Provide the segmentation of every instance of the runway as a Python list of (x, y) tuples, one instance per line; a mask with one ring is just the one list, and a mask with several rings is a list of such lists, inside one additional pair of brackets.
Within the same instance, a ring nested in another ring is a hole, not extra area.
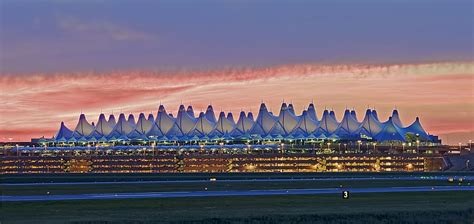
[(1, 202), (8, 202), (31, 201), (44, 201), (67, 200), (89, 200), (112, 199), (133, 199), (156, 198), (172, 198), (195, 197), (206, 197), (229, 196), (260, 196), (283, 195), (307, 195), (330, 194), (340, 194), (344, 191), (348, 191), (352, 194), (365, 193), (380, 193), (403, 192), (431, 192), (454, 191), (474, 191), (474, 186), (424, 186), (422, 187), (396, 187), (374, 188), (336, 188), (314, 189), (290, 189), (268, 190), (256, 190), (234, 191), (202, 191), (180, 192), (154, 192), (132, 193), (125, 193), (87, 194), (65, 195), (44, 195), (22, 196), (1, 196)]
[[(218, 179), (212, 182), (227, 182), (231, 183), (240, 182), (281, 182), (304, 181), (356, 181), (379, 180), (404, 180), (408, 181), (433, 180), (447, 180), (449, 176), (417, 176), (415, 177), (353, 177), (355, 178), (347, 177), (323, 178), (271, 178), (249, 179)], [(110, 184), (144, 184), (179, 183), (202, 183), (211, 182), (211, 180), (207, 179), (202, 179), (200, 180), (170, 180), (148, 181), (108, 181), (86, 182), (55, 182), (33, 183), (1, 183), (0, 186), (43, 186), (66, 185), (87, 185)], [(460, 178), (466, 181), (470, 181), (474, 180), (474, 176), (451, 176), (456, 180)]]

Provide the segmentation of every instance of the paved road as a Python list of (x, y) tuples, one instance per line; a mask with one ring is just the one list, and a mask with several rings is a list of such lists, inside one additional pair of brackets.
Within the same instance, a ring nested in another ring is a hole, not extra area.
[[(358, 181), (371, 180), (406, 180), (410, 181), (425, 180), (446, 180), (447, 182), (448, 176), (433, 176), (399, 177), (393, 176), (395, 177), (356, 177), (352, 178), (348, 177), (322, 178), (288, 178), (246, 179), (230, 179), (216, 180), (216, 182), (279, 182), (302, 181), (349, 181), (354, 180)], [(42, 185), (46, 186), (57, 185), (86, 185), (109, 184), (148, 184), (171, 183), (205, 183), (211, 180), (207, 179), (205, 180), (170, 180), (148, 181), (112, 181), (90, 182), (58, 182), (36, 183), (4, 183), (0, 184), (0, 186), (35, 186)], [(454, 180), (456, 181), (460, 178), (462, 178), (466, 181), (470, 181), (474, 180), (474, 176), (454, 176)]]
[(452, 191), (474, 191), (474, 186), (425, 186), (421, 187), (397, 187), (375, 188), (343, 188), (307, 189), (292, 189), (270, 190), (258, 190), (236, 191), (203, 191), (181, 192), (154, 192), (132, 193), (119, 193), (115, 194), (111, 193), (103, 194), (87, 194), (65, 195), (45, 195), (23, 196), (1, 196), (1, 202), (16, 201), (40, 201), (63, 200), (87, 200), (110, 199), (126, 199), (149, 198), (170, 198), (193, 197), (235, 196), (251, 196), (274, 195), (304, 195), (327, 194), (340, 194), (342, 191), (347, 190), (351, 193), (376, 193), (399, 192), (429, 192)]

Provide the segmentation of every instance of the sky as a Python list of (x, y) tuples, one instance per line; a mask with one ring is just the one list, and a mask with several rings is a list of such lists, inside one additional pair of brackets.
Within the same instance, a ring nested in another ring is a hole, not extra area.
[(0, 103), (0, 141), (29, 141), (31, 137), (53, 136), (62, 120), (73, 129), (81, 112), (87, 113), (89, 121), (95, 121), (100, 113), (156, 113), (159, 103), (165, 104), (168, 111), (176, 112), (179, 103), (192, 104), (198, 110), (212, 103), (217, 111), (221, 110), (238, 112), (242, 109), (256, 112), (262, 99), (276, 114), (282, 101), (293, 102), (299, 112), (313, 100), (320, 114), (326, 108), (334, 109), (340, 119), (345, 108), (355, 108), (361, 117), (367, 107), (376, 108), (384, 121), (394, 107), (398, 109), (405, 124), (410, 124), (418, 115), (427, 131), (440, 136), (446, 143), (455, 144), (474, 139), (474, 65), (472, 1), (454, 0), (383, 1), (369, 0), (296, 1), (282, 0), (270, 1), (230, 0), (174, 1), (36, 0), (2, 0), (0, 4)]

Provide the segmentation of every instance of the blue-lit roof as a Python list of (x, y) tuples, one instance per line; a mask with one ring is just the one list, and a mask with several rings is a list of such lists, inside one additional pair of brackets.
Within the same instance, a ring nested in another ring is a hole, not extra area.
[(233, 114), (221, 112), (216, 119), (212, 106), (208, 106), (206, 112), (201, 112), (198, 117), (194, 117), (194, 111), (190, 105), (186, 110), (184, 105), (180, 106), (176, 118), (167, 113), (164, 106), (160, 105), (156, 118), (151, 113), (147, 119), (142, 112), (136, 122), (131, 113), (126, 120), (125, 114), (121, 114), (116, 122), (114, 116), (110, 114), (108, 122), (104, 114), (100, 114), (97, 125), (90, 124), (82, 113), (74, 131), (70, 129), (62, 122), (54, 140), (56, 142), (83, 142), (126, 141), (180, 141), (258, 140), (325, 139), (337, 139), (356, 140), (364, 136), (380, 141), (406, 141), (406, 135), (410, 133), (419, 136), (422, 140), (430, 141), (431, 137), (425, 132), (418, 118), (409, 126), (403, 126), (396, 109), (392, 114), (384, 123), (379, 120), (376, 110), (367, 109), (364, 118), (359, 121), (354, 110), (345, 110), (342, 121), (337, 121), (334, 111), (324, 110), (322, 117), (318, 120), (316, 109), (312, 103), (299, 115), (295, 114), (293, 106), (283, 104), (277, 117), (267, 110), (266, 104), (262, 103), (255, 121), (251, 113), (240, 112), (238, 120), (234, 121)]

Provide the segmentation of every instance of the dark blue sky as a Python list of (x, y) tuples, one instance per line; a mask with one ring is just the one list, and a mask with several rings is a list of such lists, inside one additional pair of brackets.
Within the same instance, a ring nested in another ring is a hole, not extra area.
[(469, 0), (449, 0), (389, 1), (370, 0), (354, 1), (350, 0), (306, 1), (253, 1), (249, 0), (221, 1), (112, 1), (92, 0), (88, 1), (2, 0), (1, 5), (1, 47), (0, 58), (2, 73), (72, 72), (77, 71), (103, 71), (125, 69), (203, 69), (227, 67), (256, 66), (297, 63), (405, 63), (431, 61), (473, 60), (473, 3)]

